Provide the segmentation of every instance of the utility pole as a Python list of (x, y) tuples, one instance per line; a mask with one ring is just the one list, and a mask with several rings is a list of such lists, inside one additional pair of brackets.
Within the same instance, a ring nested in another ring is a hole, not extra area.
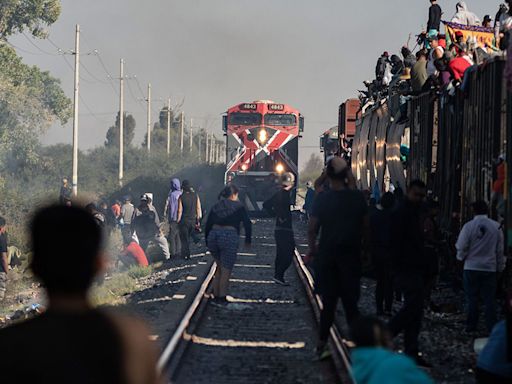
[(73, 123), (73, 148), (72, 171), (72, 193), (76, 198), (78, 191), (78, 129), (79, 117), (78, 113), (79, 111), (78, 107), (79, 99), (79, 84), (80, 48), (80, 28), (78, 24), (76, 25), (75, 42), (75, 48), (74, 53), (75, 57), (74, 80), (74, 100)]
[(118, 173), (119, 184), (122, 188), (123, 183), (124, 171), (124, 59), (120, 59), (120, 78), (119, 76), (120, 83), (120, 89), (119, 112), (119, 175)]
[(201, 151), (202, 145), (201, 141), (202, 141), (200, 133), (200, 131), (198, 135), (197, 134), (198, 144), (198, 157), (200, 162), (201, 158), (201, 153), (202, 155)]
[(183, 155), (184, 145), (184, 113), (185, 112), (181, 111), (180, 120), (180, 129), (181, 133), (180, 134), (180, 147), (181, 155)]
[(169, 97), (168, 101), (167, 116), (167, 154), (169, 157), (170, 153), (170, 147), (171, 141), (170, 137), (171, 131), (171, 100)]
[(190, 130), (189, 128), (190, 134), (190, 143), (189, 152), (192, 153), (193, 145), (193, 120), (191, 117), (190, 122)]
[(210, 139), (210, 163), (213, 163), (214, 161), (213, 152), (214, 154), (215, 138), (213, 132)]
[(205, 163), (208, 164), (209, 162), (209, 150), (208, 131), (205, 130)]
[(151, 148), (151, 83), (148, 83), (148, 87), (147, 106), (147, 147), (148, 153), (150, 152)]

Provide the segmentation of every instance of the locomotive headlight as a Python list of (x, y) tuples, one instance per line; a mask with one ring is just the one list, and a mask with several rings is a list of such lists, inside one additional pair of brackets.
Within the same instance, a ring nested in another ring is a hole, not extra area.
[(284, 166), (280, 163), (278, 163), (275, 168), (276, 172), (278, 173), (282, 173), (284, 170)]
[(267, 131), (265, 129), (261, 129), (258, 133), (258, 141), (261, 143), (263, 143), (267, 141)]
[(244, 163), (243, 165), (242, 163), (241, 170), (245, 172), (246, 170), (247, 172), (248, 166), (248, 165)]

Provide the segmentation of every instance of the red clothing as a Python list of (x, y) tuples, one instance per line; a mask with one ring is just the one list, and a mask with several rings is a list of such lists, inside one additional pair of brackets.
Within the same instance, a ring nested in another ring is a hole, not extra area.
[(133, 258), (139, 266), (148, 266), (148, 261), (144, 251), (137, 242), (133, 241), (125, 248), (125, 249), (122, 254), (122, 256), (129, 256)]
[(497, 177), (493, 184), (493, 192), (503, 195), (504, 191), (504, 186), (505, 182), (506, 172), (505, 162), (503, 161), (498, 165), (496, 170), (497, 176)]
[(111, 209), (115, 217), (118, 218), (121, 216), (121, 206), (119, 204), (116, 204), (112, 205)]
[(463, 78), (465, 71), (472, 65), (464, 58), (459, 56), (455, 58), (449, 62), (449, 66), (453, 74), (455, 80), (460, 80)]

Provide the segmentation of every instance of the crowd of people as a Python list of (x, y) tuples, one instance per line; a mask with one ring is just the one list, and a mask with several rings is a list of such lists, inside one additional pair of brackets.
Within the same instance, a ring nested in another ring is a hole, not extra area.
[[(420, 367), (429, 368), (430, 364), (422, 355), (419, 340), (424, 309), (431, 304), (430, 293), (439, 273), (438, 249), (442, 244), (436, 218), (438, 203), (426, 200), (427, 186), (420, 180), (411, 181), (405, 193), (387, 192), (370, 202), (355, 186), (355, 180), (346, 161), (339, 156), (329, 160), (321, 177), (308, 187), (307, 212), (309, 220), (308, 235), (309, 250), (305, 259), (315, 273), (316, 291), (323, 301), (316, 353), (319, 361), (329, 357), (328, 338), (335, 317), (337, 302), (341, 300), (352, 340), (356, 346), (352, 351), (353, 373), (358, 383), (432, 383), (431, 379)], [(107, 214), (115, 219), (113, 229), (123, 233), (124, 248), (118, 259), (125, 265), (149, 265), (145, 252), (152, 242), (165, 257), (190, 257), (190, 248), (185, 245), (195, 232), (202, 216), (201, 200), (188, 181), (172, 180), (163, 215), (169, 224), (168, 240), (164, 237), (157, 212), (150, 193), (143, 194), (136, 208), (128, 197), (111, 204), (88, 204), (84, 209), (74, 206), (61, 196), (60, 205), (44, 208), (35, 215), (30, 227), (34, 254), (31, 263), (33, 274), (41, 280), (49, 298), (48, 310), (36, 318), (0, 331), (0, 341), (10, 353), (0, 355), (1, 360), (17, 367), (21, 352), (25, 356), (23, 363), (34, 369), (15, 371), (28, 379), (59, 379), (71, 373), (62, 368), (64, 362), (92, 382), (132, 382), (125, 377), (141, 379), (133, 382), (157, 383), (155, 371), (155, 353), (147, 338), (148, 332), (144, 325), (116, 313), (94, 308), (86, 297), (95, 275), (101, 273), (105, 264), (100, 245), (109, 234)], [(478, 359), (477, 376), (479, 383), (501, 383), (512, 379), (512, 363), (507, 360), (507, 334), (512, 318), (499, 321), (496, 306), (497, 276), (505, 267), (502, 227), (487, 216), (489, 208), (484, 201), (473, 203), (474, 219), (465, 224), (456, 243), (457, 258), (463, 265), (463, 276), (467, 305), (466, 333), (472, 334), (478, 329), (479, 297), (485, 305), (485, 323), (491, 338)], [(244, 228), (246, 248), (252, 243), (252, 223), (244, 206), (238, 199), (239, 189), (231, 181), (221, 192), (217, 201), (210, 210), (205, 225), (206, 245), (217, 265), (210, 298), (212, 305), (229, 309), (232, 304), (228, 298), (230, 277), (237, 259), (241, 224)], [(275, 219), (276, 258), (273, 278), (275, 283), (284, 286), (288, 285), (285, 275), (292, 261), (295, 245), (291, 207), (291, 192), (296, 183), (293, 173), (285, 173), (280, 179), (279, 189), (262, 205)], [(363, 253), (369, 253), (376, 272), (375, 317), (363, 315), (359, 309)], [(7, 271), (6, 254), (5, 220), (0, 217), (0, 278)], [(393, 353), (392, 339), (403, 332), (404, 354)], [(63, 329), (70, 334), (82, 334), (72, 341), (64, 336)], [(393, 300), (401, 301), (401, 308), (393, 314)], [(50, 345), (59, 356), (47, 352)], [(75, 252), (71, 259), (67, 253), (70, 248)], [(6, 290), (0, 279), (0, 293)], [(58, 323), (59, 335), (52, 331)]]
[(477, 66), (496, 56), (500, 56), (508, 48), (512, 26), (512, 20), (511, 1), (500, 4), (494, 20), (490, 15), (485, 15), (482, 22), (479, 17), (469, 10), (466, 2), (460, 1), (456, 4), (456, 11), (452, 18), (446, 20), (462, 27), (471, 27), (478, 31), (487, 33), (494, 37), (492, 43), (483, 44), (473, 36), (464, 35), (460, 30), (455, 30), (451, 37), (449, 33), (442, 33), (441, 27), (443, 12), (438, 0), (429, 0), (431, 4), (427, 22), (427, 28), (419, 34), (414, 49), (409, 49), (410, 40), (401, 48), (400, 55), (390, 54), (386, 51), (378, 58), (375, 70), (375, 79), (371, 81), (365, 81), (366, 90), (361, 92), (361, 100), (363, 105), (374, 102), (389, 95), (399, 95), (403, 98), (403, 105), (408, 96), (416, 95), (433, 90), (437, 90), (452, 95), (459, 89), (464, 89), (464, 76), (467, 71), (475, 70)]
[[(201, 230), (202, 209), (201, 200), (189, 181), (184, 179), (182, 184), (178, 178), (172, 178), (169, 193), (161, 216), (153, 203), (153, 193), (145, 193), (140, 196), (137, 207), (133, 204), (131, 196), (124, 196), (122, 201), (117, 199), (110, 205), (104, 200), (97, 202), (91, 202), (85, 206), (85, 210), (89, 212), (103, 231), (109, 236), (115, 231), (121, 234), (123, 246), (116, 261), (127, 267), (135, 265), (144, 267), (149, 265), (153, 259), (147, 255), (150, 246), (155, 247), (163, 259), (177, 258), (190, 259), (190, 242), (199, 243), (200, 240), (198, 234)], [(72, 193), (67, 178), (63, 178), (59, 199), (60, 204), (66, 206), (72, 206)], [(169, 226), (163, 226), (166, 221)]]
[[(430, 295), (439, 275), (439, 253), (444, 244), (437, 223), (438, 202), (427, 199), (427, 186), (420, 180), (411, 180), (405, 193), (387, 192), (369, 204), (363, 193), (355, 188), (355, 180), (346, 162), (341, 157), (335, 157), (327, 163), (324, 173), (315, 184), (315, 196), (309, 220), (309, 251), (307, 257), (315, 272), (317, 291), (322, 297), (323, 305), (317, 351), (320, 360), (330, 355), (327, 342), (334, 318), (338, 299), (342, 302), (345, 316), (349, 325), (357, 330), (361, 324), (370, 321), (375, 329), (384, 329), (378, 334), (395, 337), (403, 333), (404, 353), (419, 366), (429, 368), (430, 364), (423, 354), (419, 342), (425, 308), (436, 309)], [(478, 328), (479, 306), (480, 299), (484, 303), (487, 334), (504, 334), (505, 320), (498, 322), (496, 300), (498, 276), (505, 268), (503, 229), (499, 223), (489, 218), (489, 206), (483, 201), (477, 201), (472, 205), (475, 218), (464, 225), (456, 243), (456, 258), (462, 266), (467, 316), (465, 334), (473, 337)], [(508, 360), (505, 352), (506, 339), (497, 341), (497, 336), (491, 336), (492, 342), (479, 360), (479, 383), (504, 382), (512, 379), (512, 362)], [(369, 252), (376, 275), (375, 302), (375, 315), (389, 320), (387, 324), (362, 318), (358, 308), (363, 256)], [(386, 359), (389, 352), (368, 351), (366, 341), (354, 353), (354, 372), (363, 383), (381, 382), (375, 372), (383, 367), (376, 356)], [(375, 340), (373, 346), (381, 349), (388, 343)], [(402, 306), (393, 314), (393, 303), (396, 299)], [(494, 365), (488, 355), (501, 354)], [(392, 382), (425, 382), (419, 376), (417, 381), (397, 380)], [(508, 322), (512, 324), (511, 305)], [(359, 361), (365, 369), (360, 371)], [(373, 368), (367, 365), (373, 360)], [(317, 237), (320, 232), (320, 238), (317, 245)]]

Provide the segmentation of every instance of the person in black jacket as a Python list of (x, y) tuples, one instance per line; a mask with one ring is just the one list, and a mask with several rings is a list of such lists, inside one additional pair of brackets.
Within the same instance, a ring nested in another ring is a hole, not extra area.
[(290, 209), (291, 201), (291, 191), (295, 182), (295, 177), (291, 172), (286, 172), (282, 177), (282, 188), (268, 200), (264, 202), (263, 207), (268, 212), (276, 217), (275, 232), (276, 252), (274, 282), (281, 285), (288, 285), (284, 278), (284, 274), (291, 264), (295, 248), (294, 234), (292, 226), (292, 217)]
[(390, 320), (389, 327), (395, 337), (404, 330), (404, 345), (405, 353), (412, 357), (420, 366), (429, 366), (419, 355), (418, 337), (420, 332), (423, 313), (425, 287), (429, 264), (428, 258), (425, 254), (422, 212), (422, 204), (426, 195), (426, 185), (420, 180), (413, 180), (410, 184), (405, 197), (397, 209), (393, 217), (393, 226), (391, 238), (392, 265), (395, 289), (403, 292), (404, 304), (398, 313)]
[(395, 202), (395, 196), (390, 192), (386, 192), (382, 197), (380, 202), (375, 209), (371, 211), (369, 218), (370, 224), (371, 242), (371, 250), (372, 262), (376, 272), (376, 279), (377, 279), (375, 291), (376, 307), (377, 315), (391, 315), (393, 299), (393, 289), (391, 267), (391, 230), (393, 222), (393, 210)]
[(238, 201), (238, 188), (232, 184), (223, 189), (219, 196), (219, 200), (212, 208), (208, 216), (205, 231), (207, 246), (217, 265), (217, 270), (214, 277), (213, 284), (213, 303), (224, 306), (228, 304), (226, 297), (230, 277), (236, 260), (239, 243), (240, 222), (243, 222), (245, 233), (245, 244), (247, 248), (251, 245), (252, 225), (245, 207)]
[(432, 30), (434, 30), (438, 32), (440, 31), (440, 26), (442, 14), (442, 10), (440, 6), (437, 4), (437, 0), (430, 0), (431, 5), (429, 9), (429, 16), (427, 24), (427, 33), (431, 31)]

